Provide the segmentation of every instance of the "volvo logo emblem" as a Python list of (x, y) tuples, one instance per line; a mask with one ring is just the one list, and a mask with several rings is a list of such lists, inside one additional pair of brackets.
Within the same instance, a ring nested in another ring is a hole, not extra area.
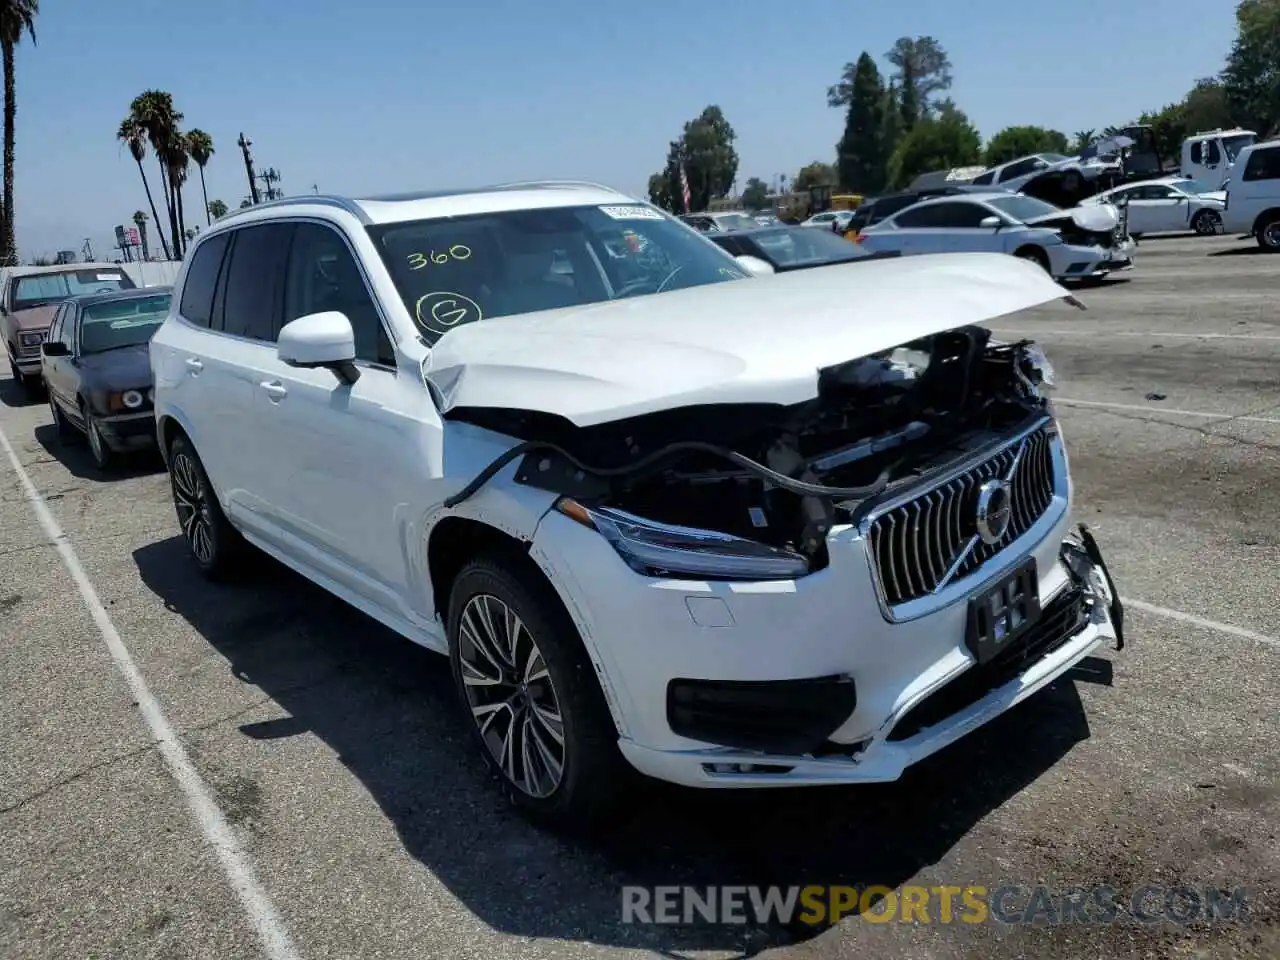
[(977, 532), (982, 542), (988, 545), (995, 545), (1000, 542), (1007, 532), (1011, 521), (1011, 498), (1008, 486), (1001, 479), (991, 479), (982, 484), (978, 492), (976, 514), (976, 524)]

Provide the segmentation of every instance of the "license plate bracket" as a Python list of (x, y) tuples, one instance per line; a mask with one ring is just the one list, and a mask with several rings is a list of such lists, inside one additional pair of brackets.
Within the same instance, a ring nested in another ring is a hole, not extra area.
[(969, 600), (965, 644), (979, 665), (989, 662), (1024, 636), (1037, 622), (1041, 613), (1038, 584), (1038, 574), (1035, 559), (1028, 556), (1012, 570), (987, 585)]

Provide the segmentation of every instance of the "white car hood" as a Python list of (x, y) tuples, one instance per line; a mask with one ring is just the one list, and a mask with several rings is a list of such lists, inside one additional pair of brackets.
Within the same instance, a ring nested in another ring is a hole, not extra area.
[(1071, 296), (1034, 263), (1000, 254), (970, 253), (921, 256), (839, 266), (722, 283), (580, 307), (483, 320), (452, 329), (434, 345), (423, 369), (445, 411), (467, 408), (500, 408), (537, 411), (560, 416), (581, 427), (689, 405), (744, 403), (792, 405), (817, 397), (819, 369), (879, 352), (934, 333), (984, 321)]
[(1107, 202), (1101, 202), (1079, 206), (1023, 221), (1030, 226), (1040, 225), (1062, 220), (1068, 216), (1081, 229), (1098, 232), (1110, 232), (1119, 225), (1119, 212), (1115, 205)]
[(1204, 192), (1197, 195), (1200, 199), (1213, 201), (1226, 205), (1227, 194), (1225, 190), (1217, 190)]

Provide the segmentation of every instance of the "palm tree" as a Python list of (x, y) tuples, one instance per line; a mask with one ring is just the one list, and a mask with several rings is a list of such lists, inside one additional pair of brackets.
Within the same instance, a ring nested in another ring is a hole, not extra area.
[[(147, 214), (141, 210), (137, 210), (133, 215), (132, 219), (139, 231), (142, 251), (142, 256), (144, 261), (149, 260), (149, 253), (147, 232), (146, 225), (149, 219)], [(167, 252), (166, 253), (166, 259), (168, 259)]]
[[(131, 114), (121, 122), (116, 137), (127, 146), (138, 167), (154, 221), (159, 225), (160, 221), (142, 163), (146, 155), (147, 131), (135, 115)], [(156, 226), (166, 261), (172, 258), (163, 230)], [(145, 213), (141, 224), (136, 213), (133, 220), (139, 225), (144, 247), (144, 258), (146, 254)]]
[[(175, 129), (166, 152), (166, 162), (170, 177), (172, 202), (176, 211), (177, 228), (181, 236), (187, 238), (187, 233), (182, 193), (182, 188), (187, 179), (189, 162), (185, 136)], [(185, 242), (179, 245), (179, 260), (186, 246)]]
[(1092, 145), (1096, 138), (1096, 131), (1092, 129), (1079, 131), (1074, 134), (1074, 149), (1079, 152)]
[(223, 216), (229, 211), (226, 203), (218, 199), (208, 202), (206, 209), (211, 219), (218, 219)]
[(199, 169), (203, 199), (207, 217), (207, 224), (211, 224), (211, 214), (209, 214), (209, 203), (205, 181), (205, 168), (215, 151), (211, 136), (198, 128), (194, 128), (187, 133), (187, 151), (191, 159), (195, 161)]
[(16, 266), (18, 262), (14, 227), (14, 151), (16, 102), (14, 50), (26, 32), (35, 44), (34, 19), (39, 11), (39, 0), (0, 0), (0, 52), (2, 52), (4, 85), (3, 200), (0, 229), (0, 263)]
[(173, 183), (169, 160), (173, 153), (173, 147), (183, 115), (174, 108), (171, 93), (159, 90), (148, 90), (134, 98), (129, 112), (144, 128), (161, 170), (163, 190), (167, 208), (172, 249), (175, 258), (181, 258), (181, 237), (176, 199), (172, 189)]

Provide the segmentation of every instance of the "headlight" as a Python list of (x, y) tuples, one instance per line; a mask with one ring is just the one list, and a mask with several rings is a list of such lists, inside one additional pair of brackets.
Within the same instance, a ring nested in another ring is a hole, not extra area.
[(612, 508), (589, 508), (563, 497), (555, 506), (560, 513), (600, 533), (632, 569), (644, 575), (731, 580), (781, 580), (802, 577), (810, 571), (807, 559), (792, 552), (720, 532), (658, 523)]
[(47, 335), (43, 332), (27, 333), (23, 332), (20, 337), (22, 346), (33, 346), (41, 344)]
[(136, 390), (127, 390), (122, 393), (121, 400), (124, 406), (129, 409), (136, 409), (142, 406), (144, 402), (144, 398), (142, 393)]

